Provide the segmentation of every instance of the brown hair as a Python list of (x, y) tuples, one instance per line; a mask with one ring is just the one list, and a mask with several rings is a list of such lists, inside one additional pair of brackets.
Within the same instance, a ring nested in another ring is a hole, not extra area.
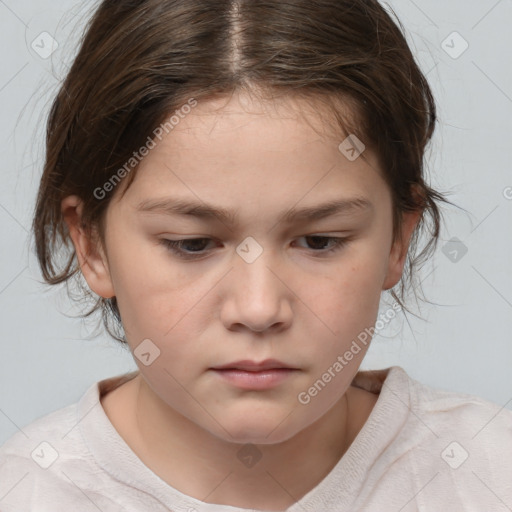
[[(103, 0), (89, 22), (73, 64), (53, 103), (47, 124), (46, 159), (37, 199), (33, 222), (38, 260), (46, 283), (57, 284), (82, 275), (61, 212), (61, 200), (68, 195), (77, 195), (84, 201), (83, 222), (88, 231), (97, 228), (103, 243), (104, 230), (102, 224), (112, 193), (99, 200), (94, 193), (113, 177), (174, 110), (193, 98), (199, 101), (230, 94), (241, 89), (266, 95), (301, 96), (328, 105), (344, 133), (353, 133), (375, 151), (393, 199), (393, 241), (399, 237), (402, 212), (421, 209), (422, 216), (411, 240), (398, 295), (393, 288), (390, 295), (408, 312), (401, 300), (409, 284), (415, 290), (415, 267), (422, 264), (436, 249), (440, 231), (440, 211), (435, 201), (453, 204), (426, 184), (423, 158), (436, 124), (436, 106), (430, 89), (407, 44), (400, 20), (397, 24), (376, 0)], [(116, 340), (125, 341), (116, 300), (98, 297), (85, 317), (101, 308), (105, 328)], [(349, 120), (342, 115), (342, 104), (351, 106), (355, 117), (348, 131)], [(422, 231), (428, 231), (426, 246), (416, 255), (418, 240)], [(62, 243), (68, 250), (64, 265), (56, 263)], [(136, 174), (136, 165), (124, 179), (130, 185)], [(82, 292), (92, 298), (90, 291), (82, 285)]]

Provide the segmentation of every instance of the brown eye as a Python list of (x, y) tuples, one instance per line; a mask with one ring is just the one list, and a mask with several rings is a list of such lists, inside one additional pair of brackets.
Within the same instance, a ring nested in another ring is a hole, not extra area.
[(194, 239), (189, 239), (175, 240), (163, 239), (162, 242), (166, 248), (178, 256), (185, 259), (191, 259), (196, 257), (204, 256), (206, 253), (205, 248), (212, 239), (204, 238), (196, 238)]
[(308, 235), (301, 237), (307, 241), (308, 248), (312, 250), (312, 252), (317, 252), (319, 256), (333, 252), (340, 249), (346, 245), (348, 241), (348, 238), (332, 237), (328, 236), (316, 235)]

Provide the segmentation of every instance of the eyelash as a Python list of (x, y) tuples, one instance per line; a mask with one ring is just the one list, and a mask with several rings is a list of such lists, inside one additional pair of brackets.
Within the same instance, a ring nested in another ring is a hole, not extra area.
[[(196, 238), (192, 239), (173, 240), (165, 239), (160, 240), (167, 249), (179, 257), (183, 259), (191, 260), (200, 258), (208, 254), (208, 251), (197, 252), (187, 252), (182, 250), (182, 246), (188, 243), (200, 241), (210, 241), (213, 239), (205, 238)], [(333, 237), (317, 235), (306, 235), (302, 238), (312, 238), (335, 242), (329, 250), (313, 251), (314, 252), (319, 253), (318, 258), (335, 252), (343, 248), (348, 243), (348, 238)]]

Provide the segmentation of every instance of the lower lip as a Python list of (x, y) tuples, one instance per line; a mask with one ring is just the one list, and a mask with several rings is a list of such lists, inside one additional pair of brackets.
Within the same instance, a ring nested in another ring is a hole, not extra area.
[(279, 384), (297, 370), (285, 368), (280, 368), (254, 372), (235, 369), (213, 370), (224, 379), (232, 384), (244, 389), (256, 390), (263, 389), (267, 389), (275, 386)]

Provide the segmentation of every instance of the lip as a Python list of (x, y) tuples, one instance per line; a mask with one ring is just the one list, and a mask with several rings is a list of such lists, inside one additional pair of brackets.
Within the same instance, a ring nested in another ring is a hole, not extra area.
[(293, 368), (289, 365), (278, 360), (274, 359), (267, 359), (261, 362), (257, 362), (250, 360), (242, 360), (229, 363), (224, 365), (218, 366), (211, 368), (214, 370), (242, 370), (246, 372), (262, 372), (267, 370), (282, 369), (288, 369), (292, 370), (298, 368)]
[(228, 368), (222, 369), (211, 369), (221, 378), (231, 384), (246, 390), (261, 390), (270, 388), (276, 386), (298, 371), (297, 369), (285, 368), (274, 368), (257, 371), (250, 371), (239, 369)]

